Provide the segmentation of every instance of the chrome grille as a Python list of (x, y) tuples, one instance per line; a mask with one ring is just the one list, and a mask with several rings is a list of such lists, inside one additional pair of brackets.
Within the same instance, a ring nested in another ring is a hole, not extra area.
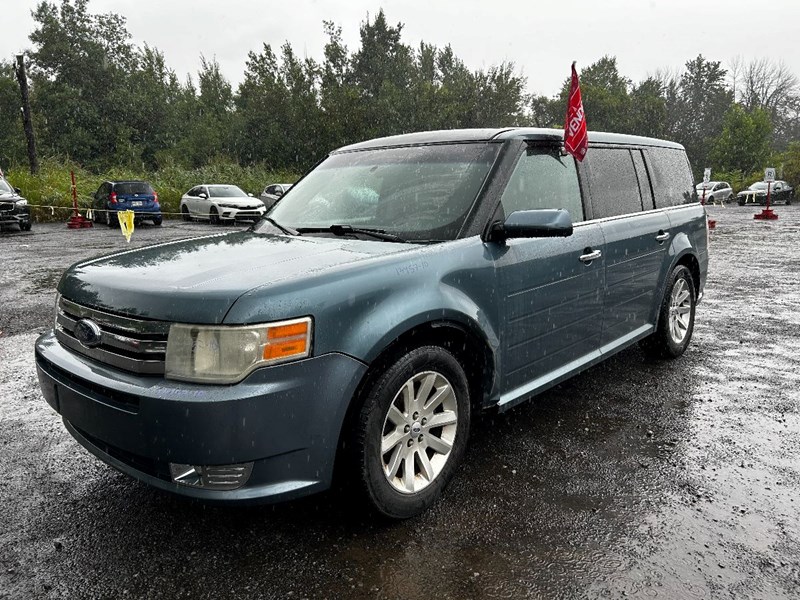
[[(60, 297), (57, 305), (56, 328), (56, 336), (61, 344), (76, 352), (117, 368), (143, 375), (163, 375), (167, 340), (170, 325), (168, 322), (143, 320), (109, 313), (86, 307)], [(76, 324), (82, 319), (89, 319), (97, 324), (101, 331), (99, 344), (89, 348), (75, 337)]]

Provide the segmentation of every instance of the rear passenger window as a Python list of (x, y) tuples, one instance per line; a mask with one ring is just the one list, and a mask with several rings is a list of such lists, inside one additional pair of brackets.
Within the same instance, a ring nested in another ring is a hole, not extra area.
[(573, 222), (583, 221), (584, 217), (580, 191), (574, 159), (572, 156), (561, 156), (559, 151), (540, 148), (529, 148), (519, 160), (501, 198), (501, 205), (506, 217), (515, 211), (551, 208), (563, 208), (569, 212)]
[(646, 151), (648, 166), (653, 175), (655, 194), (655, 203), (657, 208), (663, 208), (697, 201), (693, 183), (693, 177), (685, 151), (679, 149), (663, 148), (648, 148)]
[(586, 153), (586, 159), (588, 163), (593, 212), (593, 219), (616, 216), (640, 212), (643, 207), (639, 187), (639, 183), (635, 170), (631, 153), (628, 149), (606, 148), (593, 147)]

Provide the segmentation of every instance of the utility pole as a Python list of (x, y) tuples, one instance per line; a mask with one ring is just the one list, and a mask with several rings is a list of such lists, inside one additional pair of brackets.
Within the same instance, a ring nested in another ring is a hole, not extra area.
[(20, 54), (16, 56), (16, 63), (15, 72), (20, 88), (22, 103), (22, 110), (23, 124), (27, 142), (27, 148), (31, 174), (36, 174), (38, 171), (38, 162), (31, 116), (28, 85), (24, 59), (24, 55)]

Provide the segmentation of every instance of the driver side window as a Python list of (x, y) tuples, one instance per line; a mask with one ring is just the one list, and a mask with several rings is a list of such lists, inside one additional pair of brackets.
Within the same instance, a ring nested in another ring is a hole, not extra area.
[(561, 156), (558, 149), (542, 148), (528, 148), (520, 158), (501, 198), (501, 205), (506, 217), (515, 211), (551, 208), (568, 210), (573, 223), (584, 221), (584, 215), (575, 162), (572, 156)]

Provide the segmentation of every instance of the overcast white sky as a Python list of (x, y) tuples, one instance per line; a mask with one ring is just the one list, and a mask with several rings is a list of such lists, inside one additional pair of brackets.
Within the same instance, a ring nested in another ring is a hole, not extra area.
[[(415, 47), (422, 40), (440, 47), (450, 43), (456, 54), (474, 69), (512, 60), (528, 80), (528, 92), (553, 96), (568, 75), (571, 61), (577, 59), (579, 68), (587, 66), (605, 54), (616, 56), (621, 73), (637, 82), (659, 69), (680, 70), (685, 62), (700, 54), (727, 65), (735, 57), (781, 60), (800, 77), (800, 0), (584, 0), (510, 0), (292, 0), (90, 0), (89, 9), (93, 13), (114, 12), (124, 16), (135, 43), (158, 47), (182, 80), (199, 69), (200, 55), (216, 58), (233, 85), (241, 81), (248, 51), (259, 51), (265, 41), (277, 49), (288, 40), (298, 54), (322, 60), (325, 40), (321, 21), (330, 19), (342, 27), (344, 39), (351, 51), (358, 47), (359, 23), (383, 7), (390, 23), (404, 22), (403, 41)], [(0, 41), (0, 58), (11, 59), (20, 50), (30, 47), (28, 36), (35, 26), (30, 14), (37, 0), (0, 0), (0, 22), (4, 25)]]

